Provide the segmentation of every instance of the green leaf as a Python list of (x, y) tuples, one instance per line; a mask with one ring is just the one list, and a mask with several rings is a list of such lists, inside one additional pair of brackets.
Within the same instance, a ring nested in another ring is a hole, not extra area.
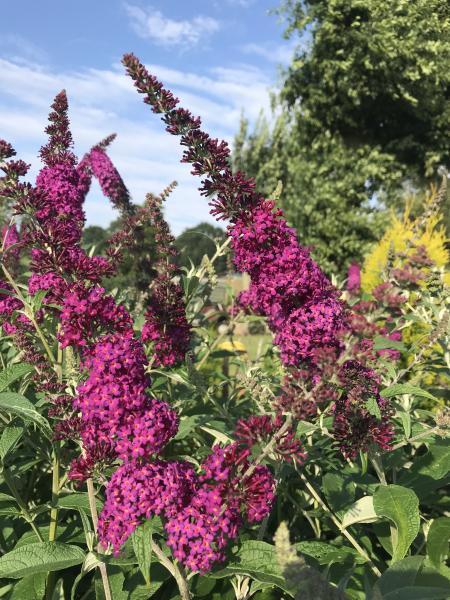
[(22, 436), (24, 431), (24, 427), (18, 426), (9, 425), (5, 427), (5, 428), (1, 436), (0, 441), (0, 456), (2, 460), (5, 460), (6, 456), (16, 445)]
[(297, 428), (296, 432), (297, 436), (306, 436), (310, 434), (314, 431), (318, 429), (318, 426), (313, 424), (306, 421), (300, 421), (297, 426)]
[(27, 421), (31, 421), (35, 423), (47, 437), (51, 438), (52, 434), (52, 431), (48, 422), (36, 409), (34, 405), (26, 398), (20, 394), (13, 392), (4, 392), (0, 394), (0, 411), (16, 415)]
[(33, 296), (32, 301), (32, 305), (34, 313), (35, 313), (41, 309), (43, 301), (49, 290), (40, 290)]
[(344, 546), (337, 547), (325, 542), (313, 540), (315, 541), (309, 541), (299, 542), (294, 545), (295, 547), (300, 553), (315, 559), (320, 565), (328, 565), (332, 563), (343, 563), (349, 561), (360, 563), (365, 562), (365, 559), (358, 554), (355, 549)]
[(411, 467), (402, 474), (398, 481), (400, 485), (413, 489), (420, 498), (424, 498), (435, 490), (446, 485), (448, 481), (448, 475), (450, 471), (450, 440), (440, 440), (430, 445), (428, 452), (415, 459)]
[(381, 412), (377, 401), (375, 397), (371, 396), (365, 403), (365, 406), (370, 415), (371, 415), (375, 417), (379, 420), (381, 420)]
[(137, 529), (133, 532), (132, 539), (133, 547), (138, 563), (140, 569), (148, 586), (150, 586), (150, 573), (152, 554), (151, 544), (152, 538), (152, 519), (146, 521), (136, 528)]
[(15, 381), (23, 377), (30, 372), (34, 371), (34, 367), (32, 365), (25, 363), (15, 364), (9, 366), (4, 370), (0, 374), (0, 392), (2, 392), (6, 389)]
[[(58, 497), (58, 507), (66, 509), (83, 510), (88, 513), (90, 513), (89, 497), (88, 493), (82, 492), (77, 492), (69, 495)], [(97, 510), (99, 513), (102, 509), (102, 502), (96, 497), (96, 502)]]
[(17, 503), (14, 497), (4, 493), (0, 493), (0, 515), (7, 516), (5, 515), (15, 516), (19, 515), (21, 512), (17, 505)]
[[(123, 587), (125, 579), (123, 572), (118, 566), (108, 566), (108, 577), (112, 598), (112, 600), (128, 600), (129, 597), (127, 592), (123, 591)], [(105, 600), (105, 598), (101, 576), (99, 571), (97, 570), (95, 574), (95, 586), (96, 596), (98, 600)]]
[(437, 398), (425, 390), (417, 386), (409, 384), (394, 384), (384, 389), (379, 393), (385, 398), (389, 398), (400, 395), (407, 394), (414, 395), (420, 397), (426, 398), (438, 402)]
[(339, 513), (353, 502), (355, 497), (355, 486), (354, 482), (339, 473), (330, 472), (332, 473), (326, 473), (322, 478), (322, 488), (328, 503), (335, 513)]
[(15, 584), (9, 600), (42, 600), (45, 592), (46, 580), (46, 573), (38, 573), (36, 574), (25, 577)]
[(428, 532), (427, 539), (427, 553), (432, 564), (439, 569), (444, 562), (448, 554), (449, 549), (450, 531), (450, 517), (440, 517), (433, 521)]
[(374, 590), (373, 598), (380, 598), (383, 600), (448, 600), (450, 593), (450, 581), (425, 563), (423, 556), (413, 556), (401, 560), (390, 567), (376, 583)]
[(393, 549), (392, 561), (396, 562), (404, 558), (411, 544), (418, 534), (420, 525), (419, 501), (413, 490), (397, 485), (380, 485), (375, 492), (373, 498), (374, 507), (375, 511), (378, 516), (387, 518), (394, 523), (396, 528), (395, 537), (392, 541)]
[(0, 577), (17, 579), (40, 572), (55, 571), (63, 569), (83, 563), (84, 559), (84, 552), (79, 547), (58, 542), (41, 542), (16, 548), (0, 558)]
[[(127, 576), (122, 588), (128, 592), (127, 600), (147, 600), (154, 597), (157, 600), (159, 596), (156, 593), (170, 576), (169, 572), (157, 562), (153, 561), (151, 568), (151, 582), (150, 586), (143, 583), (142, 575), (139, 569), (132, 570)], [(196, 593), (194, 597), (198, 597)], [(202, 579), (206, 579), (204, 576)]]
[(230, 559), (225, 568), (210, 573), (209, 576), (215, 578), (224, 578), (234, 574), (239, 575), (246, 575), (260, 582), (275, 585), (288, 592), (285, 581), (278, 563), (274, 546), (262, 541), (251, 540), (242, 542), (237, 551)]
[[(84, 534), (76, 523), (74, 522), (69, 525), (58, 525), (57, 532), (57, 541), (62, 543), (81, 544), (84, 546), (85, 542), (85, 538)], [(32, 544), (40, 543), (34, 531), (30, 530), (24, 533), (17, 542), (15, 547), (18, 548)], [(49, 534), (49, 526), (40, 526), (39, 529), (44, 539), (47, 539)]]
[(214, 437), (216, 442), (219, 442), (224, 444), (228, 444), (232, 442), (233, 440), (226, 434), (216, 429), (204, 426), (200, 426), (200, 429), (213, 436)]
[(374, 350), (395, 349), (403, 352), (407, 350), (407, 348), (403, 342), (395, 340), (392, 340), (386, 337), (380, 336), (376, 336), (374, 339), (373, 348)]
[(347, 528), (351, 525), (358, 523), (371, 523), (377, 521), (379, 518), (374, 508), (373, 496), (364, 496), (354, 503), (345, 514), (342, 523), (343, 528)]
[(180, 423), (178, 431), (174, 439), (179, 440), (183, 439), (196, 429), (198, 425), (207, 423), (210, 417), (206, 415), (192, 415), (194, 416), (181, 417)]

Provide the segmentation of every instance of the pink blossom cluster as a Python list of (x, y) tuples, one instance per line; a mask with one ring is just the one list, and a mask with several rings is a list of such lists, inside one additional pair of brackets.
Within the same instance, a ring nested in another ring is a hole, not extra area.
[(142, 341), (153, 343), (154, 366), (162, 366), (171, 367), (183, 362), (190, 342), (190, 327), (187, 321), (183, 294), (181, 286), (172, 279), (168, 273), (162, 272), (157, 275), (153, 284), (146, 314), (146, 319), (142, 331)]
[(388, 400), (379, 395), (379, 378), (375, 372), (355, 361), (346, 361), (339, 372), (341, 382), (346, 392), (335, 402), (334, 409), (335, 416), (334, 429), (334, 434), (345, 456), (352, 458), (361, 450), (366, 451), (372, 443), (383, 449), (389, 449), (393, 434), (393, 429), (390, 422), (393, 412)]
[(99, 536), (105, 546), (109, 544), (118, 552), (126, 540), (141, 522), (155, 515), (175, 515), (190, 499), (195, 481), (195, 474), (193, 468), (187, 463), (155, 460), (150, 463), (137, 466), (133, 463), (125, 463), (115, 470), (108, 484), (106, 501), (99, 519)]
[(133, 324), (130, 316), (122, 305), (117, 305), (112, 296), (108, 295), (103, 288), (97, 285), (87, 286), (78, 283), (71, 286), (70, 290), (65, 293), (60, 314), (61, 327), (58, 337), (62, 347), (70, 346), (83, 347), (89, 346), (98, 335), (99, 331), (109, 331), (131, 333)]
[(256, 444), (264, 445), (274, 440), (273, 452), (279, 460), (292, 461), (302, 464), (306, 458), (306, 454), (303, 449), (300, 440), (297, 439), (293, 430), (289, 428), (280, 435), (278, 432), (280, 431), (284, 421), (282, 416), (279, 414), (274, 417), (267, 415), (255, 415), (251, 416), (246, 419), (240, 419), (237, 424), (235, 434), (237, 441), (250, 447)]
[[(275, 335), (275, 343), (279, 346), (283, 363), (288, 366), (312, 368), (314, 377), (319, 367), (314, 358), (318, 350), (338, 352), (342, 349), (341, 336), (347, 325), (346, 311), (331, 283), (310, 256), (309, 251), (298, 244), (294, 231), (287, 226), (280, 210), (275, 209), (274, 204), (257, 193), (253, 179), (246, 179), (242, 173), (232, 174), (230, 167), (230, 152), (227, 144), (212, 138), (200, 129), (201, 121), (184, 108), (177, 108), (178, 101), (139, 61), (133, 54), (126, 54), (122, 61), (138, 92), (144, 95), (144, 102), (152, 107), (153, 112), (161, 114), (168, 133), (180, 136), (180, 142), (184, 149), (182, 161), (193, 165), (192, 173), (203, 177), (200, 192), (210, 198), (211, 212), (218, 218), (230, 219), (229, 228), (237, 269), (250, 274), (250, 289), (241, 296), (240, 301), (268, 319), (268, 323)], [(342, 419), (351, 418), (350, 412), (342, 411), (340, 420), (336, 417), (336, 427), (342, 429)], [(371, 422), (362, 418), (362, 428), (367, 427), (367, 436), (373, 428)], [(363, 385), (355, 382), (355, 393), (363, 393)], [(369, 376), (368, 386), (372, 385), (372, 380), (361, 365), (361, 377)], [(360, 408), (364, 417), (363, 401), (354, 404)], [(381, 436), (372, 436), (377, 440), (384, 444)]]
[(111, 137), (104, 142), (94, 146), (88, 154), (82, 159), (82, 167), (87, 173), (92, 172), (98, 181), (105, 197), (109, 198), (114, 207), (118, 209), (123, 213), (129, 213), (133, 210), (129, 193), (119, 173), (106, 152), (105, 147), (110, 142)]
[(225, 550), (231, 540), (236, 539), (244, 519), (251, 523), (260, 521), (269, 513), (274, 497), (275, 482), (268, 468), (262, 465), (251, 467), (248, 458), (252, 448), (235, 443), (222, 448), (216, 447), (202, 464), (202, 470), (197, 487), (194, 491), (190, 501), (181, 511), (169, 518), (165, 526), (168, 536), (167, 543), (172, 549), (174, 556), (193, 571), (208, 572), (215, 562), (222, 562), (225, 558)]
[(147, 343), (152, 343), (155, 366), (161, 366), (172, 367), (182, 363), (189, 348), (191, 336), (191, 328), (186, 317), (186, 310), (183, 291), (179, 281), (180, 272), (175, 263), (177, 252), (174, 243), (174, 239), (163, 216), (161, 207), (164, 195), (158, 197), (148, 194), (146, 200), (145, 207), (149, 214), (154, 230), (157, 244), (158, 258), (155, 267), (157, 274), (152, 283), (148, 300), (144, 326), (142, 330), (142, 340)]
[[(204, 462), (198, 475), (187, 463), (161, 460), (161, 453), (178, 430), (178, 417), (168, 404), (151, 396), (148, 392), (151, 382), (146, 372), (147, 361), (142, 342), (135, 337), (131, 317), (98, 283), (100, 277), (109, 273), (106, 263), (84, 254), (79, 244), (83, 221), (82, 204), (90, 169), (96, 173), (96, 152), (89, 167), (78, 165), (69, 149), (71, 143), (64, 96), (57, 99), (51, 127), (56, 140), (51, 139), (41, 154), (48, 164), (39, 175), (34, 200), (26, 205), (39, 227), (27, 229), (28, 239), (36, 242), (32, 254), (33, 274), (29, 282), (30, 293), (45, 289), (51, 302), (61, 304), (58, 339), (62, 348), (70, 346), (78, 350), (82, 358), (81, 370), (87, 377), (77, 386), (77, 396), (57, 395), (51, 413), (54, 417), (62, 418), (56, 432), (57, 438), (69, 433), (79, 436), (84, 453), (71, 464), (70, 479), (83, 480), (92, 475), (99, 466), (120, 462), (107, 487), (105, 507), (99, 518), (99, 537), (104, 545), (111, 544), (116, 552), (141, 520), (158, 513), (163, 517), (173, 555), (196, 572), (209, 570), (213, 563), (225, 557), (225, 549), (230, 540), (235, 539), (244, 520), (255, 523), (267, 515), (274, 497), (274, 481), (267, 466), (251, 464), (250, 447), (271, 431), (275, 425), (268, 422), (248, 429), (241, 422), (242, 438), (225, 448), (216, 448)], [(152, 291), (143, 338), (151, 341), (160, 364), (170, 365), (181, 360), (189, 342), (189, 328), (182, 306), (181, 287), (172, 279), (177, 270), (171, 259), (174, 251), (171, 237), (158, 206), (147, 207), (152, 214), (161, 252), (159, 273)], [(279, 441), (279, 452), (299, 451), (290, 433)], [(129, 236), (125, 231), (116, 244), (126, 243)]]
[(176, 559), (193, 571), (205, 572), (210, 570), (214, 563), (225, 560), (225, 551), (230, 541), (236, 539), (240, 528), (245, 520), (251, 523), (260, 521), (269, 513), (274, 497), (275, 482), (268, 468), (262, 464), (252, 467), (249, 458), (251, 446), (235, 443), (224, 447), (216, 446), (202, 464), (200, 474), (196, 474), (189, 464), (181, 462), (169, 462), (158, 460), (146, 464), (125, 463), (115, 471), (107, 487), (107, 499), (99, 520), (99, 536), (104, 545), (111, 544), (116, 554), (128, 537), (142, 520), (157, 515), (162, 516), (167, 534), (167, 543)]
[(311, 361), (317, 348), (340, 346), (339, 335), (344, 323), (344, 308), (330, 282), (311, 257), (307, 249), (298, 244), (294, 230), (287, 225), (280, 210), (276, 209), (272, 201), (263, 201), (253, 210), (250, 217), (245, 213), (229, 228), (235, 257), (234, 261), (238, 270), (249, 273), (251, 282), (249, 290), (240, 295), (240, 303), (267, 317), (269, 325), (275, 333), (275, 343), (279, 346), (284, 364), (296, 366), (302, 361)]
[(355, 294), (359, 293), (361, 285), (361, 269), (359, 264), (353, 261), (348, 268), (347, 283), (347, 289), (351, 294)]

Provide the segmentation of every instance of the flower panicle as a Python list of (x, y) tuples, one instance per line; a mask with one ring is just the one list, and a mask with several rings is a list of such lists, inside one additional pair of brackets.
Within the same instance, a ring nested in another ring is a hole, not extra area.
[(49, 124), (45, 130), (49, 137), (47, 145), (43, 146), (40, 151), (40, 156), (43, 162), (48, 166), (53, 166), (57, 164), (66, 163), (73, 165), (76, 163), (76, 157), (71, 149), (73, 146), (73, 140), (69, 125), (68, 110), (68, 103), (66, 91), (62, 90), (55, 98), (51, 107), (52, 111), (49, 116)]
[(230, 150), (226, 142), (211, 138), (208, 134), (200, 129), (201, 121), (198, 117), (194, 117), (187, 109), (177, 108), (178, 100), (152, 75), (145, 68), (133, 54), (126, 54), (122, 61), (128, 73), (134, 81), (135, 86), (140, 94), (145, 95), (144, 102), (150, 105), (154, 113), (163, 114), (162, 119), (166, 125), (166, 130), (173, 135), (181, 136), (180, 144), (186, 148), (183, 153), (182, 162), (190, 163), (193, 167), (192, 174), (205, 177), (201, 184), (200, 189), (201, 194), (210, 198), (211, 213), (218, 219), (233, 219), (239, 211), (250, 209), (260, 201), (261, 196), (256, 193), (254, 180), (245, 178), (242, 173), (233, 174), (230, 167)]

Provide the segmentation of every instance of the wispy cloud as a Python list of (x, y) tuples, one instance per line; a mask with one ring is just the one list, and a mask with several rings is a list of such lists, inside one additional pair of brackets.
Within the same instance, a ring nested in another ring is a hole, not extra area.
[(127, 3), (124, 5), (130, 19), (131, 25), (134, 30), (140, 37), (150, 40), (159, 45), (167, 47), (177, 47), (185, 49), (195, 46), (201, 41), (207, 38), (220, 29), (219, 21), (209, 16), (198, 15), (189, 20), (180, 20), (172, 19), (166, 16), (160, 11), (150, 6), (144, 9), (138, 6)]
[[(175, 233), (202, 220), (210, 220), (207, 204), (197, 191), (198, 181), (190, 175), (190, 167), (179, 162), (181, 154), (177, 139), (167, 134), (156, 116), (152, 114), (135, 93), (132, 83), (118, 64), (108, 69), (89, 69), (72, 71), (56, 70), (29, 62), (0, 58), (0, 134), (15, 146), (21, 158), (36, 165), (39, 147), (45, 140), (44, 130), (50, 103), (61, 88), (66, 88), (69, 97), (71, 125), (78, 155), (113, 131), (119, 135), (110, 149), (111, 156), (124, 178), (136, 202), (141, 202), (148, 191), (158, 192), (175, 178), (180, 184), (167, 202), (166, 214)], [(261, 70), (244, 65), (234, 68), (218, 67), (201, 76), (192, 72), (170, 69), (161, 65), (149, 65), (149, 69), (180, 97), (182, 105), (201, 116), (205, 127), (213, 137), (223, 138), (231, 142), (237, 129), (242, 107), (250, 119), (256, 118), (261, 108), (269, 109), (268, 92), (269, 80)], [(115, 217), (114, 212), (97, 187), (88, 196), (86, 207), (88, 223), (105, 225)]]
[(296, 40), (295, 42), (287, 42), (283, 44), (265, 44), (265, 45), (253, 43), (249, 43), (242, 46), (242, 50), (244, 53), (257, 55), (270, 62), (285, 65), (289, 64), (291, 62), (294, 52), (295, 47), (299, 44)]
[(20, 62), (21, 57), (27, 59), (32, 59), (44, 62), (48, 59), (47, 53), (40, 47), (21, 36), (15, 33), (5, 33), (0, 36), (0, 51), (11, 58), (14, 58)]

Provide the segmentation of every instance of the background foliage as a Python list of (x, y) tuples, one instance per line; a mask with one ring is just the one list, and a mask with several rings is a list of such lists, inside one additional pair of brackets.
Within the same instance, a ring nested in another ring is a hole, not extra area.
[[(386, 0), (363, 1), (359, 0), (305, 1), (290, 0), (284, 3), (280, 11), (289, 21), (287, 36), (300, 36), (299, 45), (291, 65), (284, 74), (281, 93), (275, 101), (278, 116), (272, 128), (262, 117), (252, 133), (244, 121), (236, 139), (235, 164), (256, 178), (259, 187), (267, 194), (272, 193), (280, 180), (283, 185), (282, 205), (292, 225), (297, 228), (301, 242), (312, 246), (321, 265), (329, 271), (341, 270), (353, 259), (360, 259), (367, 245), (375, 240), (383, 223), (382, 209), (386, 206), (398, 207), (405, 187), (424, 189), (424, 183), (433, 178), (440, 163), (448, 165), (450, 157), (449, 123), (450, 105), (448, 64), (450, 60), (450, 8), (445, 0), (390, 1)], [(449, 211), (445, 208), (445, 219), (448, 227)]]

